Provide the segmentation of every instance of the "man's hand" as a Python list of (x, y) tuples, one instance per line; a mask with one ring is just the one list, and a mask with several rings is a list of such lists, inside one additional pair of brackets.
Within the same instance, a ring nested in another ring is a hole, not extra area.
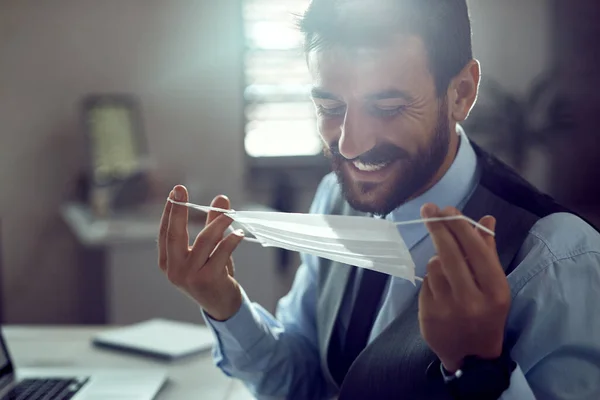
[[(419, 298), (419, 314), (420, 328), (424, 339), (439, 358), (447, 370), (453, 372), (461, 368), (464, 358), (471, 355), (493, 360), (502, 354), (505, 326), (510, 306), (510, 289), (498, 256), (494, 237), (480, 230), (464, 220), (452, 220), (448, 221), (426, 223), (437, 253), (429, 262)], [(450, 207), (441, 212), (435, 205), (427, 204), (421, 209), (423, 218), (442, 217), (461, 215), (458, 210)], [(487, 216), (478, 222), (491, 230), (495, 229), (495, 218)]]
[[(159, 266), (173, 284), (190, 296), (214, 319), (223, 321), (234, 315), (240, 307), (242, 300), (240, 287), (233, 277), (234, 267), (231, 255), (243, 238), (243, 233), (239, 232), (233, 233), (223, 238), (225, 232), (232, 220), (225, 215), (213, 211), (208, 214), (205, 227), (196, 238), (193, 246), (189, 247), (188, 220), (188, 208), (167, 201), (161, 220), (159, 239)], [(187, 190), (182, 186), (176, 186), (169, 196), (171, 199), (181, 202), (188, 202)], [(217, 196), (210, 205), (217, 208), (230, 209), (230, 201), (224, 196)]]

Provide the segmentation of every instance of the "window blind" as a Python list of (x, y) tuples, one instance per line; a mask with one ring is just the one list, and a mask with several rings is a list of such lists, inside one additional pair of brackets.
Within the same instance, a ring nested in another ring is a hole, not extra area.
[(244, 69), (246, 86), (244, 91), (245, 105), (245, 150), (250, 157), (274, 157), (309, 156), (318, 154), (322, 147), (318, 135), (314, 107), (309, 97), (310, 79), (302, 49), (302, 36), (296, 27), (295, 18), (306, 10), (310, 0), (243, 0), (243, 13), (246, 48)]

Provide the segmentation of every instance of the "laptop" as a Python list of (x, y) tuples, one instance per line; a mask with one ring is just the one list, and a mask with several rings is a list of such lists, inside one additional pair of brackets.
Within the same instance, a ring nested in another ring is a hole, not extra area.
[(32, 400), (36, 399), (51, 400), (96, 400), (105, 399), (150, 400), (154, 399), (166, 380), (166, 372), (161, 369), (107, 369), (57, 368), (31, 368), (15, 369), (7, 349), (1, 330), (0, 331), (0, 400)]

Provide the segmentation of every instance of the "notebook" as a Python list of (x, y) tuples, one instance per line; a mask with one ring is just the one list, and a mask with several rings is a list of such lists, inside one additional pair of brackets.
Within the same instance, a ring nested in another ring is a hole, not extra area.
[(95, 346), (155, 357), (166, 360), (173, 360), (211, 350), (215, 341), (211, 331), (206, 326), (162, 319), (153, 319), (148, 321), (119, 328), (106, 330), (96, 335), (92, 341)]

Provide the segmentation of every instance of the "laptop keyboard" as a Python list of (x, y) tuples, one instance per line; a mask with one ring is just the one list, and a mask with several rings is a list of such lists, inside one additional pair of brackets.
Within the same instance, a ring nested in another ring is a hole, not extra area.
[(86, 383), (88, 379), (63, 378), (65, 379), (26, 379), (21, 381), (8, 393), (0, 400), (67, 400), (72, 398), (82, 387)]

